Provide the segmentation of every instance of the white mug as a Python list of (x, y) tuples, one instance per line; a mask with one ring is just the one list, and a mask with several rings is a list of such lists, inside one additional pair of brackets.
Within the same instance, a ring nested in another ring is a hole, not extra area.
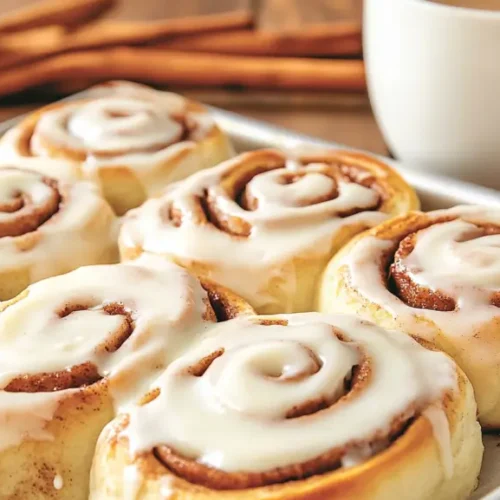
[(425, 0), (364, 0), (364, 55), (366, 63), (369, 94), (375, 115), (386, 141), (393, 154), (409, 166), (430, 170), (500, 189), (500, 11), (477, 10), (444, 5)]

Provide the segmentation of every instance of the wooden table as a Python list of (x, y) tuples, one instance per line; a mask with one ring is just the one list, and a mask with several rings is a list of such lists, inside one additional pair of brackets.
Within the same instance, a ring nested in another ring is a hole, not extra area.
[[(293, 94), (280, 92), (212, 91), (175, 89), (202, 101), (311, 135), (380, 153), (388, 153), (374, 120), (366, 95), (334, 94)], [(121, 0), (121, 3), (107, 16), (122, 19), (157, 19), (163, 17), (176, 17), (204, 13), (212, 13), (244, 8), (254, 10), (259, 29), (279, 29), (285, 27), (296, 27), (305, 24), (337, 20), (360, 19), (362, 0), (186, 0), (179, 1), (159, 0)], [(0, 100), (0, 120), (25, 112), (44, 103), (47, 97), (34, 95), (34, 101), (27, 105), (12, 98)], [(0, 0), (0, 14), (20, 6), (29, 4), (38, 0)]]

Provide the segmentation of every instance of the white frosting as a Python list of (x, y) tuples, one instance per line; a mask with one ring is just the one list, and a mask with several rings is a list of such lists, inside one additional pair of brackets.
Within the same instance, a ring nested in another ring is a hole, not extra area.
[[(83, 167), (92, 177), (101, 166), (126, 166), (146, 170), (168, 160), (183, 151), (195, 148), (197, 141), (203, 140), (215, 125), (209, 114), (201, 111), (193, 112), (188, 109), (188, 101), (181, 96), (173, 93), (159, 91), (140, 85), (127, 82), (118, 82), (110, 86), (102, 85), (91, 89), (84, 100), (66, 104), (43, 113), (37, 123), (31, 139), (32, 154), (42, 156), (51, 156), (50, 150), (45, 147), (47, 142), (60, 148), (68, 148), (78, 152), (86, 158)], [(178, 119), (188, 124), (191, 131), (187, 140), (181, 140), (183, 133), (183, 127)], [(8, 143), (17, 137), (7, 138)]]
[(475, 294), (478, 289), (486, 291), (493, 291), (500, 288), (500, 234), (483, 236), (479, 236), (477, 226), (472, 223), (458, 219), (452, 221), (434, 225), (419, 232), (414, 250), (403, 261), (409, 270), (412, 278), (416, 283), (452, 294), (457, 295), (456, 291), (462, 294), (473, 288)]
[(175, 494), (173, 483), (171, 479), (171, 478), (165, 476), (160, 479), (160, 494), (162, 499), (167, 500), (173, 498)]
[(124, 500), (137, 500), (141, 487), (142, 481), (140, 472), (135, 464), (133, 464), (125, 467), (123, 471), (123, 496)]
[[(277, 275), (287, 297), (292, 297), (295, 291), (295, 268), (289, 262), (294, 258), (328, 258), (338, 232), (347, 227), (370, 227), (386, 219), (389, 215), (371, 209), (377, 205), (378, 195), (375, 190), (338, 178), (338, 195), (321, 202), (314, 202), (332, 191), (334, 184), (332, 178), (324, 173), (325, 165), (311, 164), (298, 169), (283, 157), (283, 168), (272, 169), (253, 177), (248, 184), (249, 194), (257, 199), (258, 207), (252, 211), (244, 210), (220, 183), (236, 169), (245, 167), (247, 161), (255, 161), (254, 155), (267, 153), (263, 152), (241, 155), (212, 169), (199, 172), (189, 178), (166, 189), (162, 197), (149, 200), (140, 208), (129, 213), (121, 230), (121, 248), (140, 247), (149, 252), (172, 256), (184, 263), (200, 262), (211, 278), (234, 290), (258, 308), (276, 301), (266, 291), (269, 280)], [(216, 201), (218, 208), (230, 218), (244, 220), (251, 228), (251, 234), (246, 237), (231, 235), (211, 224), (199, 221), (195, 215), (200, 209), (198, 200), (206, 194)], [(168, 219), (168, 206), (182, 214), (182, 223), (179, 227)], [(358, 208), (359, 213), (344, 217), (338, 215)], [(290, 183), (285, 181), (293, 173), (297, 173), (297, 181)]]
[[(461, 341), (466, 341), (467, 356), (481, 363), (497, 363), (497, 349), (491, 349), (491, 342), (483, 342), (473, 335), (478, 327), (500, 316), (498, 307), (490, 305), (491, 292), (500, 291), (500, 235), (479, 236), (474, 222), (500, 224), (500, 211), (491, 207), (471, 206), (460, 206), (452, 209), (432, 212), (427, 215), (436, 220), (455, 215), (458, 219), (433, 225), (418, 234), (414, 250), (403, 261), (410, 271), (412, 279), (419, 284), (435, 291), (440, 290), (456, 301), (456, 311), (437, 311), (412, 308), (390, 292), (381, 278), (380, 265), (383, 254), (394, 245), (393, 241), (378, 239), (372, 236), (361, 239), (350, 250), (340, 265), (347, 265), (350, 284), (356, 291), (372, 302), (380, 305), (395, 317), (401, 330), (409, 330), (433, 341), (436, 333), (433, 323), (441, 330)], [(420, 319), (429, 319), (430, 323)]]
[(56, 474), (53, 481), (53, 485), (56, 490), (61, 490), (63, 487), (64, 486), (64, 482), (62, 477), (60, 474)]
[[(200, 342), (171, 364), (155, 384), (160, 390), (159, 397), (144, 405), (132, 408), (128, 427), (122, 432), (128, 437), (132, 454), (148, 451), (159, 445), (167, 445), (182, 455), (225, 471), (263, 471), (311, 460), (332, 449), (348, 447), (344, 466), (352, 465), (353, 456), (360, 461), (378, 451), (375, 446), (363, 454), (359, 442), (372, 442), (375, 435), (387, 435), (395, 417), (410, 418), (414, 410), (418, 413), (433, 405), (441, 412), (440, 402), (446, 391), (455, 391), (457, 386), (455, 364), (442, 353), (426, 350), (409, 337), (397, 332), (389, 332), (354, 317), (307, 313), (263, 318), (286, 320), (288, 325), (261, 325), (258, 318), (240, 318), (216, 325)], [(370, 376), (364, 387), (353, 397), (336, 404), (345, 392), (344, 383), (364, 355), (371, 367)], [(321, 399), (328, 403), (328, 408), (308, 416), (285, 418), (289, 411), (304, 403)], [(201, 375), (190, 370), (202, 360), (221, 349), (225, 349)], [(443, 448), (450, 448), (450, 436), (443, 434), (436, 442)], [(339, 332), (346, 341), (338, 340), (333, 331)], [(242, 436), (251, 436), (242, 447)]]
[[(0, 223), (5, 220), (14, 219), (29, 207), (40, 207), (51, 197), (52, 189), (46, 184), (42, 182), (40, 174), (34, 172), (30, 172), (14, 169), (0, 169), (0, 204), (8, 204), (22, 195), (26, 201), (24, 206), (20, 209), (13, 212), (0, 212)], [(26, 202), (29, 202), (29, 206), (26, 206)]]
[[(47, 423), (51, 421), (63, 394), (59, 393), (33, 393), (29, 394), (11, 393), (0, 391), (0, 450), (19, 445), (24, 440), (28, 438), (38, 441), (53, 441), (53, 435), (46, 428)], [(72, 394), (73, 390), (67, 390), (64, 395), (68, 396)]]
[(310, 199), (318, 198), (329, 195), (336, 187), (335, 181), (327, 176), (319, 172), (314, 172), (312, 166), (308, 166), (309, 174), (298, 178), (294, 183), (284, 183), (280, 182), (283, 176), (283, 169), (272, 170), (254, 177), (248, 184), (247, 191), (259, 201), (259, 210), (265, 210), (280, 209), (284, 207), (289, 207), (306, 206), (311, 204)]
[(437, 442), (441, 457), (441, 462), (443, 466), (444, 472), (447, 479), (451, 479), (453, 475), (453, 457), (451, 448), (449, 445), (449, 438), (450, 434), (449, 423), (443, 410), (438, 404), (433, 406), (430, 406), (423, 411), (423, 414), (431, 424), (435, 438)]
[[(15, 378), (24, 374), (51, 373), (88, 362), (96, 366), (99, 374), (106, 378), (117, 408), (123, 408), (147, 389), (152, 381), (194, 336), (204, 330), (208, 323), (202, 320), (206, 307), (207, 296), (198, 281), (182, 269), (155, 256), (144, 256), (130, 264), (84, 267), (65, 275), (52, 278), (30, 286), (25, 297), (7, 307), (0, 315), (0, 387), (5, 387)], [(44, 429), (45, 423), (51, 419), (59, 401), (79, 390), (70, 389), (56, 392), (38, 393), (14, 393), (0, 391), (0, 434), (0, 449), (20, 442), (27, 437), (38, 440), (52, 438)], [(102, 309), (108, 304), (120, 304), (134, 322), (130, 335), (116, 351), (109, 352), (101, 346), (125, 325), (124, 315), (108, 315)], [(60, 312), (79, 306), (87, 309), (71, 312), (61, 319)]]
[[(93, 184), (86, 182), (69, 182), (60, 180), (57, 185), (61, 198), (57, 211), (37, 229), (23, 235), (0, 237), (0, 271), (13, 271), (26, 268), (31, 282), (68, 271), (78, 266), (108, 260), (113, 256), (118, 225), (111, 209), (101, 196), (98, 190)], [(42, 174), (35, 171), (19, 170), (12, 168), (0, 169), (0, 204), (11, 202), (14, 198), (19, 196), (25, 200), (24, 206), (15, 211), (0, 211), (0, 223), (13, 221), (22, 216), (32, 209), (40, 209), (51, 195), (52, 191), (43, 181)], [(30, 166), (37, 168), (36, 162)]]

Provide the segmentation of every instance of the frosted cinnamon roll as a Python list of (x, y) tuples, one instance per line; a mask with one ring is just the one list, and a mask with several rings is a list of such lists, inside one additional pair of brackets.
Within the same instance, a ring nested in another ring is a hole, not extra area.
[(354, 317), (305, 314), (240, 318), (214, 327), (205, 337), (168, 367), (139, 405), (130, 408), (105, 428), (99, 439), (91, 473), (91, 500), (123, 498), (126, 492), (138, 500), (154, 498), (199, 499), (357, 499), (466, 499), (476, 485), (483, 450), (472, 387), (461, 371), (444, 353), (428, 350), (406, 335), (387, 331)]
[(351, 242), (333, 259), (324, 275), (319, 296), (319, 308), (323, 311), (355, 312), (388, 328), (396, 328), (434, 343), (454, 358), (472, 382), (478, 404), (480, 421), (484, 427), (500, 428), (500, 209), (476, 206), (460, 206), (451, 209), (425, 213), (416, 212), (396, 218), (368, 231)]
[(84, 267), (62, 276), (51, 278), (32, 285), (16, 298), (0, 304), (0, 438), (1, 498), (28, 498), (87, 499), (89, 473), (96, 440), (104, 425), (145, 390), (161, 371), (212, 323), (248, 311), (247, 306), (232, 294), (208, 282), (203, 284), (180, 267), (153, 256), (145, 256), (133, 263)]
[(150, 200), (126, 217), (120, 236), (121, 257), (125, 260), (132, 259), (144, 252), (158, 254), (228, 287), (246, 299), (258, 312), (265, 313), (307, 311), (311, 309), (318, 277), (330, 258), (342, 245), (356, 234), (394, 215), (416, 207), (419, 203), (415, 194), (399, 175), (386, 165), (366, 156), (344, 152), (335, 152), (291, 158), (278, 151), (263, 150), (243, 154), (216, 167), (199, 173), (166, 189), (161, 197)]
[(214, 165), (230, 156), (232, 149), (226, 136), (215, 124), (205, 108), (200, 104), (173, 93), (158, 91), (143, 85), (127, 82), (109, 82), (90, 89), (85, 97), (76, 101), (60, 103), (43, 108), (32, 114), (18, 126), (8, 132), (2, 140), (0, 149), (5, 158), (41, 156), (71, 160), (81, 177), (98, 182), (116, 213), (120, 215), (144, 202), (146, 198), (158, 193), (167, 183), (183, 178), (200, 169)]
[[(30, 162), (31, 170), (26, 170), (21, 162), (16, 162), (11, 166), (0, 167), (0, 300), (12, 298), (32, 283), (48, 277), (64, 273), (84, 265), (116, 262), (118, 258), (117, 240), (118, 230), (117, 221), (111, 208), (92, 183), (75, 180), (56, 169), (49, 168), (42, 162)], [(46, 171), (51, 171), (55, 177), (47, 176)]]

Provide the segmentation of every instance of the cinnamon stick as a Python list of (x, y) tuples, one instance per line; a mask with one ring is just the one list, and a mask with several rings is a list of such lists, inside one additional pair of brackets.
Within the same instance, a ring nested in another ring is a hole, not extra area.
[(70, 36), (67, 41), (66, 50), (84, 49), (97, 47), (149, 43), (166, 38), (185, 35), (199, 34), (248, 29), (253, 26), (253, 17), (250, 11), (236, 11), (226, 13), (180, 18), (166, 19), (152, 22), (120, 21), (106, 21), (97, 23), (84, 27)]
[[(61, 36), (56, 40), (51, 33), (44, 33), (42, 28), (14, 34), (5, 35), (0, 38), (0, 69), (5, 69), (14, 65), (53, 55), (71, 51), (90, 49), (100, 47), (152, 43), (157, 40), (177, 36), (248, 29), (253, 25), (253, 15), (247, 11), (234, 12), (175, 19), (167, 19), (155, 22), (108, 21), (93, 23), (78, 30)], [(22, 43), (17, 43), (22, 38)]]
[(23, 53), (30, 54), (43, 54), (50, 50), (52, 50), (63, 43), (66, 37), (66, 30), (63, 26), (57, 25), (48, 25), (23, 31), (0, 35), (0, 67), (5, 63), (4, 59), (5, 55), (16, 56), (22, 56)]
[(130, 79), (160, 85), (173, 85), (215, 87), (240, 87), (270, 89), (361, 91), (365, 90), (365, 79), (363, 62), (355, 60), (319, 60), (292, 58), (267, 58), (178, 52), (136, 47), (137, 48), (116, 48), (64, 54), (7, 71), (0, 74), (0, 96), (19, 91), (35, 86), (77, 78), (102, 80), (113, 79)]
[(16, 10), (11, 13), (3, 14), (0, 20), (0, 33), (10, 33), (39, 27), (49, 25), (61, 25), (70, 28), (83, 24), (97, 17), (114, 4), (115, 0), (45, 0), (24, 8)]
[(162, 43), (160, 47), (172, 50), (248, 55), (283, 56), (331, 56), (360, 55), (362, 50), (361, 41), (361, 26), (357, 23), (329, 23), (331, 24), (315, 25), (291, 31), (243, 31), (218, 34), (208, 34), (175, 38)]

